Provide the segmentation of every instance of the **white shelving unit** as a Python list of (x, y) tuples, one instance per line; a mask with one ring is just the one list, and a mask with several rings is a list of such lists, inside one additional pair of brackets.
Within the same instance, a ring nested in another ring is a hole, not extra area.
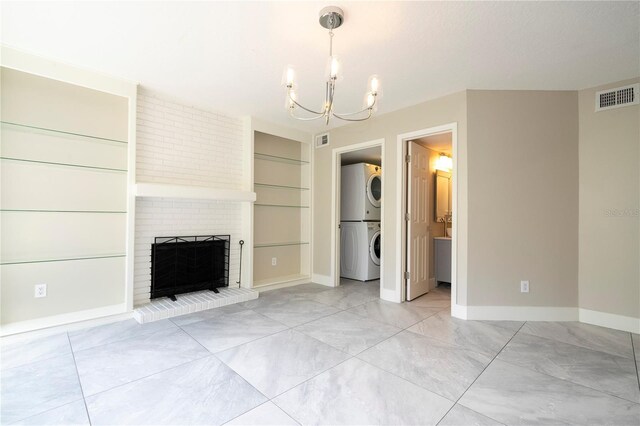
[(256, 193), (251, 191), (234, 190), (182, 185), (175, 185), (148, 183), (137, 183), (135, 186), (135, 196), (140, 197), (165, 198), (200, 199), (205, 200), (235, 201), (242, 202), (254, 202), (256, 199)]

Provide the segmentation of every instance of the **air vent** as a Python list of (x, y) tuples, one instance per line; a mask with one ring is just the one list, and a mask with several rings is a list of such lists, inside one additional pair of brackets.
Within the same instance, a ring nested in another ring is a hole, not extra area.
[(617, 108), (637, 104), (638, 104), (640, 100), (639, 96), (640, 88), (640, 84), (635, 84), (627, 86), (596, 92), (596, 98), (595, 103), (596, 105), (595, 112)]
[(329, 135), (330, 134), (326, 133), (324, 134), (320, 134), (315, 136), (315, 147), (317, 148), (329, 145)]

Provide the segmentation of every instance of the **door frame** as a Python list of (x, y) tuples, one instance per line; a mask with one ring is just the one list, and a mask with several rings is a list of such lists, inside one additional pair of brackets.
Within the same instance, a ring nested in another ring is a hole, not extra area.
[(457, 244), (458, 212), (457, 200), (458, 188), (457, 169), (458, 149), (457, 122), (446, 124), (397, 135), (396, 166), (397, 191), (396, 200), (399, 219), (396, 224), (396, 235), (398, 235), (396, 249), (396, 265), (398, 265), (398, 279), (401, 284), (396, 289), (396, 298), (402, 302), (406, 301), (406, 286), (405, 273), (407, 269), (407, 226), (405, 218), (407, 211), (407, 164), (405, 160), (408, 150), (408, 142), (415, 139), (445, 133), (452, 133), (453, 168), (452, 173), (452, 220), (451, 299), (452, 312), (454, 312), (457, 305)]
[[(338, 287), (340, 284), (340, 245), (339, 230), (338, 226), (340, 221), (341, 157), (343, 153), (351, 152), (372, 147), (381, 146), (381, 159), (383, 168), (386, 160), (385, 155), (385, 139), (383, 138), (332, 149), (332, 172), (331, 215), (331, 265), (330, 274), (332, 280), (331, 287)], [(381, 176), (382, 185), (381, 222), (381, 236), (383, 243), (385, 239), (385, 222), (384, 218), (385, 206), (385, 173), (383, 169)], [(384, 260), (382, 257), (380, 267), (380, 290), (382, 295), (384, 275)]]

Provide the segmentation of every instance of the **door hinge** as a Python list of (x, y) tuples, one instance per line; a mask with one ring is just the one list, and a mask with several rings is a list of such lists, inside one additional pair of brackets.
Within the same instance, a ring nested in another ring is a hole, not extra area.
[(409, 154), (407, 154), (405, 158), (405, 161), (408, 163), (412, 162), (411, 161), (411, 155)]
[(410, 213), (405, 213), (405, 221), (410, 221)]
[(406, 271), (404, 274), (404, 276), (406, 280), (410, 280), (410, 277), (411, 275), (409, 271)]

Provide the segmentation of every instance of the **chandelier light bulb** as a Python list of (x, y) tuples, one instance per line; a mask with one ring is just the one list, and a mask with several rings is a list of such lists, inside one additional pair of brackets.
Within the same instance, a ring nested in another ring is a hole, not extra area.
[(375, 101), (375, 95), (372, 93), (368, 93), (366, 96), (366, 102), (367, 108), (371, 108), (374, 105)]
[(295, 75), (295, 71), (291, 66), (287, 66), (284, 71), (283, 74), (282, 80), (282, 84), (288, 87), (293, 87), (294, 85)]
[(374, 75), (370, 77), (369, 86), (372, 93), (376, 93), (379, 91), (380, 85), (380, 81), (378, 77), (379, 76)]

